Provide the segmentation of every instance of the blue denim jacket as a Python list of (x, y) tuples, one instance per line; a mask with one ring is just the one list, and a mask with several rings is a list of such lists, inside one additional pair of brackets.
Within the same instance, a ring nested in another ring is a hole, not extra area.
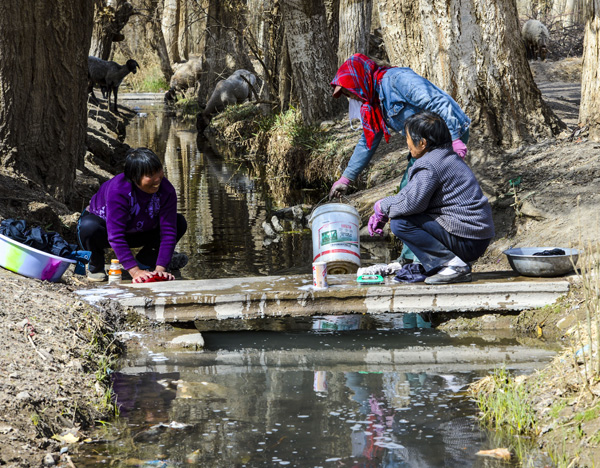
[[(377, 88), (385, 121), (389, 128), (404, 135), (404, 122), (410, 116), (422, 110), (428, 110), (441, 116), (448, 126), (453, 140), (460, 138), (468, 129), (471, 121), (452, 97), (429, 81), (408, 68), (404, 67), (397, 67), (389, 69), (381, 80)], [(367, 148), (366, 139), (363, 133), (352, 155), (342, 176), (355, 181), (361, 171), (366, 167), (374, 154), (383, 136), (383, 131), (375, 136), (371, 149)]]

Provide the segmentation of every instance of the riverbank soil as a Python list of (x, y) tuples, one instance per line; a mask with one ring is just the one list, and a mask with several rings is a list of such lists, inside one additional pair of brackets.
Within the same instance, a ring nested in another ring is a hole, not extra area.
[(107, 371), (114, 363), (121, 347), (113, 335), (121, 326), (124, 314), (117, 305), (110, 303), (100, 304), (95, 308), (83, 302), (72, 291), (73, 287), (66, 283), (51, 283), (28, 279), (0, 268), (0, 466), (17, 467), (37, 467), (61, 461), (68, 467), (68, 451), (61, 455), (60, 450), (85, 439), (85, 433), (100, 420), (110, 419), (114, 414)]
[[(85, 439), (85, 434), (101, 420), (111, 419), (115, 415), (108, 372), (123, 348), (113, 335), (123, 326), (124, 313), (118, 304), (109, 302), (99, 303), (94, 307), (81, 301), (72, 291), (86, 280), (67, 271), (61, 283), (51, 283), (25, 278), (0, 267), (0, 466), (15, 467), (36, 467), (58, 463), (69, 467), (69, 447)], [(122, 161), (127, 148), (121, 141), (127, 120), (135, 113), (123, 108), (121, 117), (116, 117), (106, 110), (106, 100), (100, 107), (91, 105), (88, 110), (88, 152), (85, 157), (85, 166), (77, 172), (76, 189), (67, 206), (53, 199), (37, 185), (7, 169), (0, 169), (0, 219), (24, 219), (29, 227), (38, 226), (58, 232), (70, 242), (75, 243), (75, 226), (81, 210), (102, 182), (112, 176), (110, 170)]]

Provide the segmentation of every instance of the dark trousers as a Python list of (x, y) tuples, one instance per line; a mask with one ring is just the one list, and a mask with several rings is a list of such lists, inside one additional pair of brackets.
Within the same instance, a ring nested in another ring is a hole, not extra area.
[(430, 216), (422, 214), (394, 218), (390, 220), (390, 227), (392, 231), (415, 255), (420, 261), (428, 274), (434, 273), (456, 256), (468, 263), (475, 261), (484, 253), (492, 239), (472, 239), (456, 236), (448, 232)]
[[(100, 271), (104, 271), (105, 259), (104, 254), (105, 249), (110, 247), (105, 220), (91, 213), (84, 211), (79, 219), (77, 231), (80, 245), (83, 249), (91, 252), (91, 256), (88, 269), (92, 274)], [(136, 233), (126, 234), (126, 241), (130, 248), (143, 247), (136, 256), (136, 260), (140, 263), (146, 266), (151, 267), (155, 266), (161, 241), (159, 227), (149, 231)], [(177, 233), (176, 237), (178, 242), (185, 233), (187, 229), (187, 223), (183, 215), (177, 213)]]

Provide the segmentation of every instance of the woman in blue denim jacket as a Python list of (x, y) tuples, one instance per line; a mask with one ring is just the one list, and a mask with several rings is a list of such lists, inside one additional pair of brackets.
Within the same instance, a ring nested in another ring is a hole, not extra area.
[[(331, 84), (334, 88), (333, 97), (339, 98), (342, 94), (349, 98), (350, 119), (360, 118), (363, 129), (363, 133), (355, 149), (341, 178), (334, 183), (329, 194), (329, 198), (339, 197), (346, 193), (351, 182), (356, 180), (358, 176), (370, 161), (383, 137), (388, 141), (390, 136), (389, 128), (404, 135), (404, 125), (407, 118), (421, 111), (426, 110), (436, 113), (444, 120), (450, 131), (454, 151), (464, 159), (467, 152), (468, 131), (471, 121), (453, 98), (429, 81), (406, 67), (381, 67), (365, 55), (355, 54), (343, 63), (338, 70)], [(408, 170), (416, 161), (408, 154), (409, 163), (400, 186), (401, 189), (406, 185)], [(414, 261), (414, 256), (406, 246), (401, 255), (403, 260)]]

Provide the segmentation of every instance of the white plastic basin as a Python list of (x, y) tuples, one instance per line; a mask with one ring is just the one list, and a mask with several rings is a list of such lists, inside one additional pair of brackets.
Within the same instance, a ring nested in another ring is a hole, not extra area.
[(54, 282), (58, 282), (69, 265), (76, 263), (75, 260), (68, 259), (50, 254), (20, 243), (10, 238), (0, 234), (0, 266), (9, 270), (27, 277)]

